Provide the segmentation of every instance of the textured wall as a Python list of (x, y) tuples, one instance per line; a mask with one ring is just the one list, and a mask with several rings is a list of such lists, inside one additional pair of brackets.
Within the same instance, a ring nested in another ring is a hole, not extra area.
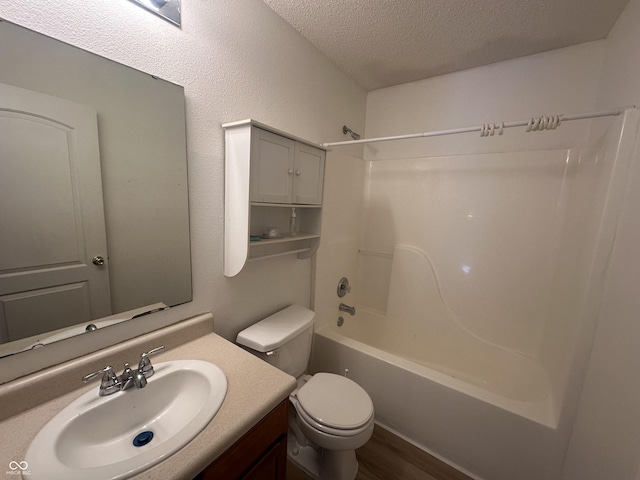
[[(220, 123), (247, 118), (252, 118), (301, 137), (318, 142), (342, 140), (342, 124), (350, 125), (356, 131), (364, 130), (365, 92), (337, 68), (260, 0), (190, 0), (183, 3), (182, 30), (130, 2), (123, 0), (102, 3), (67, 0), (51, 3), (35, 3), (24, 0), (6, 0), (0, 6), (0, 17), (184, 86), (186, 99), (194, 301), (183, 306), (104, 331), (93, 339), (97, 346), (135, 335), (142, 331), (205, 311), (214, 312), (216, 331), (229, 338), (255, 320), (295, 301), (307, 306), (311, 300), (311, 260), (299, 261), (293, 256), (253, 262), (238, 276), (228, 280), (223, 275), (223, 244), (224, 138)], [(51, 348), (47, 356), (64, 355), (73, 350), (77, 354), (92, 348), (86, 340), (70, 340)], [(2, 372), (27, 368), (29, 362), (47, 362), (34, 352), (29, 361), (1, 360)], [(331, 196), (331, 185), (325, 189)]]

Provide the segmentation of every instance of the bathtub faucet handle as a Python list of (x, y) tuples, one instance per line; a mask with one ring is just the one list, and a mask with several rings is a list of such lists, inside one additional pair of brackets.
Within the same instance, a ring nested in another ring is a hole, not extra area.
[(351, 292), (351, 287), (349, 283), (349, 281), (346, 277), (342, 277), (344, 278), (341, 278), (338, 284), (337, 291), (337, 295), (341, 298), (345, 296), (347, 294)]

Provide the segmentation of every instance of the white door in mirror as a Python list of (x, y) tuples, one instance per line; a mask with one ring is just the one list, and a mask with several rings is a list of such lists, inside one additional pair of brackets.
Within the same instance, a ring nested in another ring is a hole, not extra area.
[[(0, 343), (12, 341), (111, 315), (111, 303), (106, 235), (103, 202), (97, 114), (91, 107), (26, 89), (0, 83), (0, 213), (0, 218), (4, 234), (0, 236), (0, 292), (4, 324), (0, 325)], [(92, 262), (93, 257), (102, 257), (102, 264)]]
[(197, 360), (181, 360), (154, 364), (155, 373), (144, 388), (127, 390), (99, 398), (97, 386), (69, 405), (44, 426), (29, 446), (25, 458), (30, 470), (29, 478), (35, 480), (126, 479), (149, 468), (170, 456), (189, 442), (206, 427), (220, 409), (227, 392), (227, 378), (220, 368), (208, 362)]

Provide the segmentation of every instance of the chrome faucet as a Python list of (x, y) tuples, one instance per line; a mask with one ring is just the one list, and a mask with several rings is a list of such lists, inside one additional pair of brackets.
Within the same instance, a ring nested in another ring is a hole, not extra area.
[(340, 303), (339, 308), (339, 310), (344, 312), (348, 313), (353, 316), (356, 314), (356, 310), (355, 307), (347, 305), (343, 303)]
[(129, 363), (125, 363), (123, 372), (120, 378), (121, 386), (121, 390), (125, 390), (134, 386), (138, 388), (144, 388), (147, 383), (147, 379), (145, 375), (139, 370), (141, 369), (134, 370), (130, 368)]
[(148, 357), (164, 349), (163, 345), (141, 354), (137, 370), (131, 369), (129, 363), (125, 363), (123, 373), (118, 377), (110, 365), (96, 372), (87, 375), (82, 378), (85, 383), (101, 374), (102, 378), (99, 391), (99, 396), (105, 396), (134, 387), (139, 388), (143, 388), (147, 385), (147, 381), (154, 373), (153, 367)]

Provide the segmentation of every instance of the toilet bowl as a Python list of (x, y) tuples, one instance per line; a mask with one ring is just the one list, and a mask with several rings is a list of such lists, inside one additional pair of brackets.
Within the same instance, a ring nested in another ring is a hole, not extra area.
[(354, 479), (357, 473), (358, 467), (355, 451), (366, 443), (372, 435), (374, 424), (373, 405), (366, 391), (354, 382), (344, 377), (328, 373), (317, 373), (308, 380), (306, 384), (292, 393), (289, 398), (295, 410), (295, 421), (308, 442), (307, 448), (316, 446), (322, 449), (316, 464), (309, 464), (303, 455), (300, 459), (294, 458), (298, 455), (290, 455), (292, 461), (316, 478), (325, 479)]
[(292, 305), (239, 332), (236, 341), (248, 351), (297, 378), (299, 387), (288, 397), (291, 402), (287, 451), (289, 458), (310, 476), (319, 480), (354, 480), (359, 469), (354, 450), (365, 444), (371, 436), (374, 428), (374, 408), (370, 397), (364, 389), (352, 380), (336, 374), (321, 372), (314, 375), (304, 375), (310, 355), (314, 313), (306, 308), (296, 305)]

